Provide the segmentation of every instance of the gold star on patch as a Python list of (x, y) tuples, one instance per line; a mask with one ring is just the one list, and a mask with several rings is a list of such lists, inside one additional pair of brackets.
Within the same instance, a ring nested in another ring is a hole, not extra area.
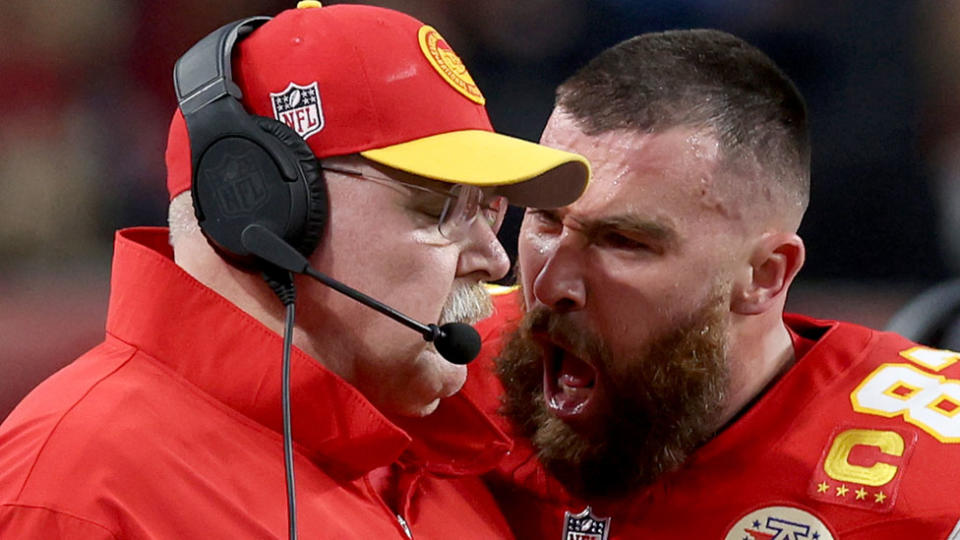
[(836, 488), (836, 495), (840, 497), (844, 497), (849, 490), (845, 485), (842, 485)]
[(880, 491), (875, 494), (875, 502), (878, 503), (883, 503), (884, 501), (887, 497), (882, 491)]
[(824, 493), (828, 491), (830, 486), (825, 482), (820, 482), (822, 483), (818, 484), (817, 489), (818, 493)]
[(857, 500), (861, 500), (866, 499), (866, 497), (868, 493), (865, 489), (861, 487), (860, 489), (856, 490), (856, 498)]

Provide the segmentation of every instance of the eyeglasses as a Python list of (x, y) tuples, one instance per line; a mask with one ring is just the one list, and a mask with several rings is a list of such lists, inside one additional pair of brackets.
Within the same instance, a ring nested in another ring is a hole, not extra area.
[(407, 188), (439, 195), (446, 198), (438, 219), (438, 230), (443, 237), (453, 241), (463, 239), (478, 216), (482, 216), (484, 220), (496, 235), (502, 225), (508, 206), (506, 196), (486, 196), (480, 187), (456, 183), (447, 191), (411, 183), (383, 176), (372, 175), (368, 173), (334, 166), (321, 165), (321, 169), (346, 176), (365, 179), (378, 183), (391, 186), (399, 185)]

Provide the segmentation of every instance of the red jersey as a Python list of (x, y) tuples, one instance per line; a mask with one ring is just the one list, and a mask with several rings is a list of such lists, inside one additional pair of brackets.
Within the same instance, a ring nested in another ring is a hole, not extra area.
[[(491, 485), (517, 537), (556, 540), (602, 540), (652, 538), (711, 538), (745, 540), (853, 539), (874, 540), (911, 538), (955, 540), (960, 534), (960, 354), (920, 346), (894, 334), (875, 331), (852, 324), (788, 315), (784, 318), (793, 335), (798, 361), (786, 374), (733, 423), (695, 452), (680, 469), (661, 476), (654, 485), (617, 501), (584, 500), (571, 496), (538, 462), (528, 441), (519, 438), (512, 453), (490, 477)], [(495, 316), (479, 325), (485, 348), (472, 367), (465, 392), (491, 412), (497, 408), (500, 388), (492, 371), (492, 361), (519, 318), (521, 300), (518, 293), (497, 297)], [(508, 431), (509, 421), (499, 418)]]
[[(172, 261), (165, 228), (123, 230), (117, 237), (105, 341), (37, 387), (0, 426), (0, 539), (286, 538), (288, 534), (280, 399), (281, 337), (187, 274)], [(486, 539), (510, 536), (506, 523), (477, 474), (494, 466), (510, 443), (478, 409), (459, 396), (443, 400), (434, 415), (392, 423), (350, 385), (296, 348), (292, 354), (291, 390), (299, 533), (304, 538), (347, 538)], [(372, 473), (393, 463), (397, 515), (379, 496)]]

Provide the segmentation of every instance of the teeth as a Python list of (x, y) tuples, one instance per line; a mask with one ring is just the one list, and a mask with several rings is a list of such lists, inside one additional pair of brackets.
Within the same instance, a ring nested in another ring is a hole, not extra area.
[(570, 386), (565, 383), (561, 381), (558, 381), (558, 387), (562, 394), (569, 397), (577, 396), (581, 396), (590, 390), (588, 388), (580, 387), (576, 387)]

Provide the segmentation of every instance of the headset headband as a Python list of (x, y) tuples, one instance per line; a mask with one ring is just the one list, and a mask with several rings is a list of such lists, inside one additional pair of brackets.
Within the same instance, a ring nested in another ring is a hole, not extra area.
[(174, 84), (180, 108), (185, 117), (195, 113), (208, 104), (229, 94), (238, 100), (242, 98), (242, 91), (232, 80), (232, 53), (235, 43), (269, 20), (270, 17), (258, 16), (235, 21), (223, 26), (205, 37), (185, 53), (177, 62), (174, 68)]

